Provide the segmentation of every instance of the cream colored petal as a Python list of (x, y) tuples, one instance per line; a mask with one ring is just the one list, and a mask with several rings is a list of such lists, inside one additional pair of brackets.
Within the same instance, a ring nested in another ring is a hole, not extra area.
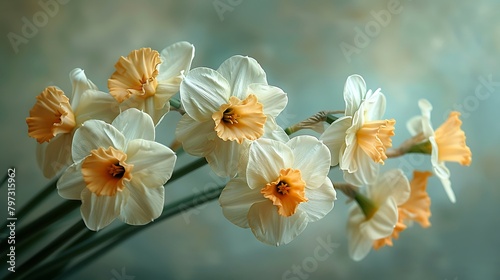
[(217, 70), (228, 82), (230, 86), (232, 96), (235, 96), (242, 100), (246, 98), (248, 94), (248, 86), (251, 84), (267, 84), (266, 75), (262, 68), (255, 59), (245, 56), (235, 55), (223, 62)]
[(223, 177), (234, 177), (238, 170), (239, 161), (240, 157), (240, 152), (241, 144), (239, 144), (235, 141), (224, 141), (218, 138), (216, 138), (213, 142), (214, 149), (211, 153), (207, 154), (206, 159), (208, 163), (212, 169), (218, 176)]
[(71, 102), (72, 108), (74, 111), (79, 105), (80, 100), (83, 93), (88, 90), (98, 90), (97, 86), (88, 79), (87, 78), (83, 70), (79, 68), (75, 68), (69, 74), (72, 85), (72, 98)]
[(176, 137), (182, 144), (185, 151), (190, 154), (195, 156), (204, 157), (211, 153), (215, 148), (215, 141), (216, 133), (214, 130), (214, 124), (213, 120), (209, 120), (204, 122), (198, 122), (192, 118), (188, 114), (184, 114), (178, 123), (175, 131)]
[(86, 184), (83, 178), (81, 171), (81, 166), (82, 162), (78, 162), (68, 167), (62, 175), (57, 182), (57, 187), (59, 195), (65, 199), (80, 200), (82, 191), (86, 188)]
[(159, 66), (159, 72), (157, 78), (158, 81), (168, 80), (172, 77), (178, 76), (182, 73), (186, 74), (189, 70), (195, 53), (195, 49), (193, 45), (188, 42), (182, 41), (171, 45), (162, 50), (160, 54), (160, 58), (162, 62)]
[(180, 91), (181, 101), (187, 114), (188, 114), (194, 119), (200, 122), (206, 121), (212, 119), (212, 113), (219, 111), (221, 105), (228, 103), (230, 92), (230, 85), (220, 73), (211, 69), (200, 67), (190, 71), (181, 84)]
[(113, 120), (112, 124), (125, 138), (127, 142), (136, 139), (142, 139), (147, 140), (154, 141), (155, 137), (155, 129), (154, 124), (152, 119), (149, 115), (134, 108), (125, 110), (121, 113)]
[(363, 107), (365, 120), (363, 121), (369, 121), (380, 120), (382, 119), (385, 112), (386, 106), (386, 99), (384, 95), (379, 91), (381, 90), (377, 90), (369, 97), (364, 101), (365, 105)]
[(126, 189), (123, 192), (126, 197), (126, 201), (123, 205), (119, 218), (124, 222), (131, 225), (145, 225), (159, 217), (163, 211), (164, 203), (164, 187), (160, 185), (155, 187), (147, 186), (143, 185), (142, 182), (134, 182), (130, 181), (127, 185)]
[(422, 130), (425, 137), (429, 137), (433, 135), (434, 135), (434, 131), (432, 127), (431, 120), (431, 112), (433, 108), (431, 104), (428, 100), (424, 99), (420, 99), (418, 103), (422, 113)]
[(344, 89), (344, 98), (346, 106), (346, 110), (345, 115), (348, 116), (353, 116), (358, 109), (361, 103), (365, 96), (366, 92), (366, 84), (363, 78), (359, 75), (352, 75), (347, 78)]
[(277, 117), (283, 110), (286, 107), (288, 100), (287, 94), (281, 89), (277, 87), (266, 85), (268, 84), (250, 84), (248, 87), (248, 92), (256, 95), (259, 102), (263, 104), (263, 111), (265, 115), (269, 115), (273, 117)]
[(264, 187), (269, 183), (275, 181), (279, 176), (281, 169), (293, 167), (294, 157), (292, 150), (284, 143), (277, 141), (266, 139), (258, 139), (260, 140), (253, 141), (250, 147), (248, 164), (246, 172), (248, 185), (253, 189), (260, 189)]
[(348, 249), (349, 255), (353, 260), (358, 261), (362, 260), (370, 251), (372, 247), (373, 241), (364, 234), (360, 229), (360, 225), (365, 221), (365, 217), (362, 211), (357, 205), (353, 205), (350, 210), (348, 222), (347, 226), (348, 240)]
[(260, 202), (252, 205), (248, 213), (248, 224), (256, 238), (260, 241), (267, 244), (277, 246), (283, 245), (290, 242), (306, 228), (308, 222), (308, 218), (307, 214), (299, 210), (293, 215), (288, 218), (278, 214), (277, 206), (274, 206), (270, 200), (267, 201)]
[(125, 138), (118, 130), (111, 125), (99, 120), (88, 120), (78, 129), (77, 129), (73, 138), (72, 147), (72, 153), (73, 161), (76, 162), (80, 161), (90, 154), (90, 150), (96, 149), (100, 147), (107, 148), (111, 146), (119, 150), (123, 149), (125, 146)]
[(313, 222), (318, 220), (322, 218), (332, 210), (334, 206), (334, 202), (336, 199), (336, 192), (330, 179), (327, 177), (322, 185), (318, 188), (314, 189), (306, 188), (305, 195), (308, 200), (307, 202), (299, 204), (298, 208), (304, 211), (308, 216), (309, 222)]
[(150, 188), (155, 188), (165, 184), (170, 178), (174, 169), (175, 163), (177, 158), (174, 152), (169, 148), (157, 142), (140, 139), (135, 139), (129, 143), (126, 153), (127, 155), (127, 164), (133, 164), (131, 184), (140, 184)]
[(80, 101), (76, 107), (74, 113), (76, 118), (76, 122), (77, 126), (83, 124), (85, 121), (93, 119), (101, 120), (110, 123), (116, 118), (120, 112), (119, 103), (108, 93), (103, 92), (95, 90), (88, 90), (83, 92), (81, 96)]
[(305, 181), (308, 188), (317, 188), (324, 184), (326, 178), (330, 170), (331, 157), (329, 149), (315, 137), (307, 135), (301, 135), (291, 139), (287, 144), (287, 145), (292, 151), (294, 157), (294, 161), (292, 168), (300, 170), (302, 178)]
[(371, 195), (371, 199), (377, 204), (383, 203), (388, 197), (392, 197), (395, 201), (396, 205), (400, 205), (407, 201), (410, 195), (410, 186), (409, 182), (407, 178), (404, 174), (401, 169), (393, 169), (380, 175), (376, 182), (368, 186), (370, 190)]
[(439, 162), (438, 157), (438, 146), (433, 135), (429, 139), (432, 146), (431, 161), (433, 168), (435, 174), (440, 180), (447, 195), (452, 203), (456, 203), (456, 197), (453, 190), (451, 186), (450, 177), (450, 170), (446, 167), (444, 162)]
[[(380, 164), (374, 162), (371, 157), (360, 149), (354, 149), (354, 153), (350, 162), (351, 163), (350, 170), (355, 170), (354, 172), (344, 171), (344, 178), (347, 182), (357, 186), (365, 185), (374, 183), (379, 173)], [(343, 156), (346, 158), (346, 155)]]
[(42, 171), (43, 175), (47, 178), (52, 178), (65, 168), (73, 163), (71, 149), (73, 134), (61, 134), (53, 138), (49, 143), (37, 144), (37, 161)]
[(268, 116), (265, 124), (264, 125), (264, 133), (261, 138), (263, 138), (275, 140), (286, 143), (290, 140), (289, 136), (286, 133), (280, 126), (276, 124), (276, 120), (275, 119)]
[(330, 152), (331, 157), (331, 161), (330, 165), (333, 166), (339, 164), (340, 159), (341, 149), (345, 149), (345, 143), (346, 133), (347, 129), (351, 126), (352, 118), (353, 117), (347, 116), (338, 119), (331, 124), (324, 132), (320, 137), (320, 139), (328, 148)]
[(398, 212), (397, 205), (394, 199), (390, 198), (386, 200), (386, 202), (379, 206), (378, 210), (372, 218), (362, 223), (359, 228), (361, 232), (373, 241), (379, 239), (384, 238), (392, 234), (394, 228), (397, 222), (398, 218)]
[(123, 197), (120, 193), (115, 196), (98, 196), (91, 192), (86, 188), (81, 193), (82, 206), (81, 204), (81, 214), (84, 221), (87, 227), (88, 228), (94, 231), (98, 231), (103, 228), (109, 225), (115, 218), (119, 216), (123, 201)]
[(249, 228), (247, 216), (250, 208), (253, 204), (267, 200), (261, 193), (259, 189), (250, 189), (246, 182), (246, 178), (237, 176), (239, 177), (231, 179), (223, 190), (219, 198), (219, 202), (222, 208), (223, 215), (234, 224), (240, 227)]

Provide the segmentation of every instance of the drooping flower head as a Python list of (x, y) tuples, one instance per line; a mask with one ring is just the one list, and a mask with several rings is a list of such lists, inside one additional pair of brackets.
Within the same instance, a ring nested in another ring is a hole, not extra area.
[(410, 195), (407, 201), (398, 206), (398, 221), (391, 235), (381, 239), (375, 240), (373, 244), (374, 249), (379, 249), (385, 245), (392, 246), (392, 238), (396, 239), (399, 237), (399, 233), (403, 231), (415, 221), (425, 228), (430, 226), (429, 219), (431, 215), (430, 207), (431, 201), (426, 190), (428, 177), (433, 173), (426, 171), (427, 172), (415, 171), (413, 173), (413, 178), (410, 183)]
[(219, 199), (225, 217), (236, 225), (245, 228), (250, 228), (257, 239), (264, 243), (277, 246), (288, 243), (304, 230), (308, 223), (319, 220), (332, 210), (337, 195), (328, 176), (330, 161), (328, 148), (314, 137), (310, 136), (298, 136), (286, 143), (269, 139), (259, 139), (251, 143), (248, 153), (248, 161), (244, 163), (245, 171), (241, 172), (226, 185)]
[(265, 72), (255, 60), (249, 57), (233, 56), (227, 60), (216, 70), (200, 67), (189, 72), (181, 84), (180, 90), (181, 100), (186, 112), (178, 124), (176, 131), (176, 137), (183, 145), (185, 151), (196, 156), (205, 157), (216, 174), (223, 177), (234, 176), (236, 172), (241, 148), (245, 141), (268, 137), (288, 141), (288, 136), (275, 124), (275, 117), (283, 110), (287, 103), (287, 96), (281, 89), (268, 85)]
[(127, 224), (136, 225), (146, 224), (159, 217), (163, 209), (164, 203), (164, 185), (171, 176), (176, 161), (176, 157), (173, 151), (167, 147), (154, 141), (155, 134), (153, 121), (150, 116), (133, 108), (123, 112), (110, 124), (97, 120), (86, 121), (75, 133), (72, 152), (73, 164), (67, 168), (57, 183), (59, 194), (64, 198), (82, 201), (81, 212), (84, 222), (89, 229), (97, 231), (108, 225), (117, 217)]
[(421, 98), (418, 103), (422, 113), (422, 116), (417, 116), (409, 120), (407, 124), (408, 129), (412, 135), (422, 134), (425, 140), (420, 145), (425, 152), (431, 154), (431, 162), (435, 173), (441, 181), (446, 192), (449, 198), (452, 202), (456, 201), (455, 195), (451, 186), (449, 169), (445, 165), (446, 161), (458, 162), (462, 165), (470, 166), (472, 157), (471, 150), (466, 144), (466, 137), (464, 132), (461, 128), (462, 123), (459, 118), (460, 113), (455, 111), (451, 112), (448, 119), (434, 132), (431, 122), (431, 116), (432, 106), (429, 101)]
[(392, 141), (390, 137), (394, 135), (394, 131), (395, 119), (382, 119), (385, 109), (386, 104), (385, 97), (378, 88), (374, 93), (370, 90), (366, 92), (366, 84), (362, 77), (358, 75), (353, 75), (348, 77), (344, 90), (344, 97), (346, 105), (345, 116), (338, 119), (331, 124), (325, 131), (320, 138), (330, 150), (332, 160), (331, 165), (334, 166), (340, 163), (340, 169), (344, 171), (344, 179), (348, 182), (357, 186), (372, 183), (378, 175), (379, 164), (383, 164), (387, 157), (385, 153), (387, 148), (392, 146)]
[(381, 174), (373, 184), (366, 185), (366, 188), (362, 188), (355, 198), (357, 202), (350, 209), (347, 228), (348, 234), (349, 250), (349, 254), (351, 258), (357, 261), (361, 260), (368, 254), (374, 243), (374, 241), (385, 238), (391, 235), (395, 227), (406, 227), (398, 221), (398, 206), (406, 202), (410, 194), (410, 187), (407, 179), (401, 170), (396, 169)]
[(37, 147), (37, 161), (42, 170), (45, 177), (50, 178), (54, 176), (60, 171), (71, 163), (71, 143), (75, 130), (85, 121), (91, 119), (98, 119), (110, 122), (117, 116), (119, 111), (117, 102), (108, 94), (103, 92), (98, 91), (97, 87), (86, 77), (83, 70), (77, 68), (71, 71), (70, 76), (73, 87), (72, 98), (71, 102), (60, 88), (53, 86), (47, 87), (41, 94), (37, 96), (37, 102), (30, 111), (30, 117), (26, 118), (26, 122), (28, 126), (28, 135), (36, 139), (39, 144)]
[(128, 108), (137, 108), (149, 114), (153, 119), (155, 125), (159, 123), (163, 116), (169, 111), (170, 107), (169, 101), (171, 97), (179, 91), (179, 86), (185, 74), (189, 71), (194, 54), (194, 46), (186, 42), (178, 42), (162, 50), (161, 54), (157, 51), (150, 48), (143, 48), (133, 51), (126, 57), (121, 57), (115, 65), (116, 70), (112, 75), (108, 81), (108, 85), (111, 95), (120, 103), (120, 107), (124, 110)]

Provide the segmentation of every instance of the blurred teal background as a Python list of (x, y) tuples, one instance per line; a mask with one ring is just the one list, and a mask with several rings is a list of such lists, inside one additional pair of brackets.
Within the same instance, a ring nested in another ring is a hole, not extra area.
[[(2, 129), (0, 173), (4, 174), (10, 166), (16, 168), (18, 209), (24, 206), (47, 182), (35, 163), (35, 140), (28, 137), (25, 120), (38, 95), (46, 86), (57, 85), (69, 94), (71, 90), (68, 74), (75, 67), (83, 68), (88, 77), (104, 91), (117, 59), (134, 49), (149, 47), (159, 50), (177, 41), (186, 40), (195, 45), (196, 52), (192, 67), (204, 66), (216, 69), (224, 60), (237, 53), (254, 57), (267, 73), (269, 84), (280, 87), (289, 95), (289, 104), (278, 121), (284, 128), (321, 110), (344, 109), (342, 93), (345, 80), (350, 74), (361, 74), (371, 89), (381, 88), (387, 99), (386, 117), (397, 119), (395, 146), (409, 137), (405, 124), (410, 117), (420, 113), (416, 101), (426, 97), (434, 106), (432, 122), (437, 128), (450, 110), (462, 111), (463, 129), (474, 156), (470, 168), (450, 163), (452, 185), (456, 193), (458, 203), (450, 204), (436, 176), (431, 177), (428, 188), (432, 201), (431, 228), (423, 229), (417, 224), (402, 233), (394, 246), (371, 252), (361, 263), (348, 258), (345, 228), (347, 213), (346, 197), (339, 193), (335, 209), (324, 219), (309, 225), (303, 233), (288, 245), (276, 248), (265, 245), (256, 240), (250, 230), (238, 228), (225, 219), (217, 202), (212, 202), (195, 210), (157, 224), (122, 243), (82, 269), (63, 277), (67, 279), (117, 279), (114, 273), (124, 271), (137, 279), (486, 279), (500, 279), (500, 223), (498, 206), (500, 201), (499, 143), (500, 69), (500, 2), (493, 0), (400, 1), (208, 0), (163, 1), (60, 1), (52, 14), (47, 15), (38, 1), (2, 1), (0, 5), (0, 62), (0, 125)], [(220, 180), (206, 167), (166, 188), (166, 204), (216, 185)], [(413, 169), (428, 170), (430, 166), (428, 157), (407, 156), (386, 162), (385, 169), (401, 166), (409, 177)], [(179, 115), (174, 112), (169, 114), (157, 128), (157, 142), (170, 144)], [(37, 31), (18, 45), (12, 44), (8, 36), (11, 31), (22, 37), (23, 24), (38, 21)], [(314, 250), (321, 244), (317, 239), (333, 241), (337, 245), (325, 261), (314, 260)], [(1, 191), (0, 221), (6, 221), (6, 190), (3, 186)], [(64, 201), (55, 193), (44, 206), (48, 209)], [(62, 220), (52, 230), (54, 237), (72, 222)], [(183, 154), (178, 161), (178, 167), (194, 159)], [(295, 265), (301, 267), (303, 274), (286, 273)], [(341, 180), (340, 172), (332, 169), (331, 178)], [(28, 217), (18, 225), (29, 222), (34, 217)], [(351, 52), (341, 49), (349, 44)]]

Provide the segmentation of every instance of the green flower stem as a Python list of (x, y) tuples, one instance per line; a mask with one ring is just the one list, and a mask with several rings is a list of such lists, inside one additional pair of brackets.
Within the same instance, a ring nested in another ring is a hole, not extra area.
[[(61, 245), (75, 237), (79, 232), (86, 228), (84, 222), (80, 219), (62, 234), (47, 245), (37, 253), (16, 269), (18, 272), (14, 274), (10, 274), (6, 279), (11, 279), (22, 277), (24, 273), (28, 272), (30, 267), (32, 267), (44, 261), (47, 257), (49, 255), (60, 248)], [(32, 276), (37, 276), (36, 274)]]
[(109, 250), (133, 235), (143, 230), (175, 215), (196, 207), (213, 200), (217, 199), (220, 195), (224, 186), (219, 186), (218, 188), (206, 191), (202, 193), (190, 196), (178, 201), (164, 207), (162, 215), (152, 223), (147, 224), (143, 226), (138, 226), (122, 225), (94, 238), (87, 239), (63, 252), (55, 258), (46, 262), (42, 262), (30, 269), (31, 275), (36, 275), (39, 279), (49, 274), (57, 268), (57, 264), (65, 260), (71, 259), (92, 249), (97, 249), (98, 245), (103, 247), (87, 257), (73, 267), (67, 270), (71, 273), (78, 269), (95, 260), (100, 256), (104, 255), (105, 251)]
[(331, 114), (328, 114), (326, 118), (326, 122), (330, 124), (337, 120), (339, 118)]
[(357, 202), (364, 214), (366, 218), (366, 219), (370, 219), (375, 214), (378, 209), (374, 203), (370, 199), (358, 192), (357, 192), (354, 197), (355, 201)]
[(180, 109), (181, 107), (181, 101), (179, 99), (175, 98), (171, 98), (169, 101), (171, 107), (175, 108), (176, 109)]
[(8, 178), (8, 175), (7, 172), (0, 182), (0, 188), (7, 182)]
[(189, 173), (207, 164), (207, 162), (204, 158), (200, 158), (174, 171), (171, 178), (169, 179), (165, 185), (165, 186), (184, 176)]

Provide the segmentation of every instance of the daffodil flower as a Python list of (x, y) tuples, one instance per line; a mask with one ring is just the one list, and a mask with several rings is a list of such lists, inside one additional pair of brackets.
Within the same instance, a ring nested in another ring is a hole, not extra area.
[(392, 146), (392, 141), (390, 137), (394, 135), (395, 119), (385, 120), (382, 119), (385, 109), (386, 104), (385, 97), (378, 88), (374, 93), (370, 89), (367, 93), (365, 82), (361, 76), (357, 75), (348, 76), (344, 90), (344, 97), (346, 105), (345, 116), (341, 117), (332, 123), (325, 131), (320, 138), (330, 150), (331, 154), (331, 166), (339, 165), (340, 169), (344, 171), (344, 179), (348, 182), (356, 186), (372, 183), (378, 175), (379, 167), (387, 157), (385, 153), (386, 149)]
[(331, 181), (327, 176), (329, 171), (330, 161), (328, 148), (313, 136), (298, 136), (286, 143), (269, 139), (260, 139), (252, 142), (249, 149), (248, 159), (245, 172), (230, 180), (224, 189), (219, 199), (225, 217), (235, 225), (245, 228), (250, 228), (257, 239), (264, 243), (277, 246), (290, 242), (305, 229), (308, 223), (319, 220), (332, 210), (336, 194)]
[(413, 223), (414, 220), (419, 223), (422, 227), (426, 228), (430, 226), (429, 218), (431, 214), (430, 208), (431, 202), (430, 198), (426, 190), (428, 178), (432, 174), (431, 172), (413, 171), (413, 177), (410, 183), (410, 195), (407, 201), (401, 205), (398, 206), (398, 221), (391, 235), (387, 237), (374, 241), (373, 248), (377, 250), (386, 245), (393, 246), (392, 239), (397, 239), (400, 233)]
[(417, 116), (409, 120), (407, 124), (408, 129), (412, 135), (422, 134), (425, 140), (419, 146), (425, 152), (431, 154), (431, 162), (435, 173), (440, 180), (451, 202), (455, 202), (456, 198), (451, 186), (449, 169), (445, 165), (446, 161), (458, 162), (462, 165), (470, 166), (472, 158), (471, 149), (466, 145), (466, 137), (464, 132), (461, 128), (462, 123), (459, 118), (460, 113), (456, 111), (451, 112), (448, 119), (437, 129), (434, 131), (430, 120), (431, 116), (432, 106), (429, 101), (422, 99), (418, 103), (422, 113), (422, 116)]
[(57, 183), (58, 192), (63, 198), (82, 201), (81, 214), (86, 225), (90, 229), (96, 231), (106, 227), (117, 217), (127, 224), (136, 225), (147, 224), (160, 216), (164, 205), (164, 185), (171, 176), (176, 161), (176, 157), (173, 151), (167, 147), (154, 141), (155, 133), (154, 124), (150, 116), (134, 108), (123, 112), (110, 124), (97, 120), (86, 121), (75, 133), (73, 143), (72, 152), (73, 164), (67, 168)]
[(30, 117), (26, 118), (28, 129), (28, 135), (36, 139), (39, 144), (37, 147), (37, 161), (45, 177), (49, 178), (53, 177), (60, 171), (71, 164), (71, 144), (75, 130), (85, 121), (91, 119), (99, 119), (104, 121), (111, 122), (119, 113), (118, 103), (107, 93), (99, 91), (95, 85), (86, 77), (82, 69), (76, 68), (70, 72), (70, 77), (73, 89), (71, 102), (60, 88), (53, 86), (47, 87), (37, 98), (37, 102), (30, 111)]
[(227, 60), (216, 70), (200, 67), (190, 71), (181, 84), (180, 91), (181, 100), (186, 112), (179, 122), (176, 131), (176, 137), (182, 144), (185, 151), (196, 156), (205, 157), (213, 170), (216, 174), (223, 177), (234, 176), (237, 170), (240, 152), (246, 141), (265, 137), (287, 141), (288, 137), (280, 127), (276, 125), (275, 118), (284, 108), (287, 103), (287, 96), (281, 89), (268, 85), (265, 72), (255, 60), (249, 57), (233, 56)]
[(364, 258), (369, 252), (375, 241), (386, 237), (392, 234), (393, 230), (398, 223), (398, 206), (406, 202), (410, 194), (410, 187), (407, 179), (401, 170), (395, 169), (379, 175), (376, 181), (362, 189), (355, 199), (358, 203), (353, 205), (350, 209), (347, 228), (348, 234), (349, 254), (352, 259), (358, 261)]
[(133, 51), (126, 57), (121, 57), (115, 65), (116, 70), (112, 75), (108, 81), (108, 86), (110, 93), (120, 104), (120, 108), (123, 110), (130, 108), (137, 108), (149, 114), (153, 119), (156, 126), (159, 123), (165, 114), (169, 112), (170, 106), (169, 99), (179, 91), (179, 86), (185, 74), (189, 71), (194, 54), (194, 46), (187, 42), (178, 42), (163, 49), (160, 53), (150, 48), (143, 48)]

